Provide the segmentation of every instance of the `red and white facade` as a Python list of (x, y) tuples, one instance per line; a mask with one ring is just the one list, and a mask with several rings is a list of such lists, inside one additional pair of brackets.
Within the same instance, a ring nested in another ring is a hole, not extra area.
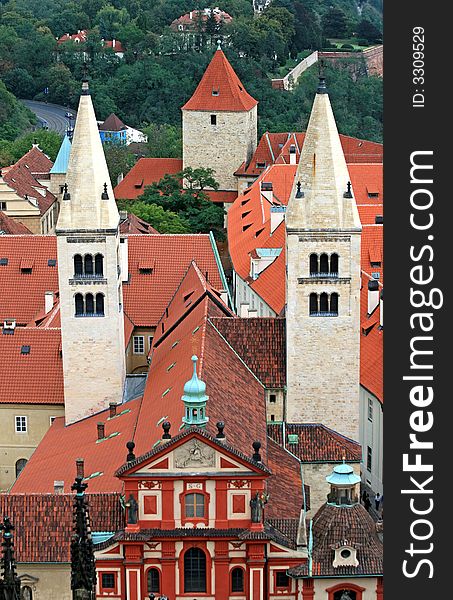
[[(146, 600), (151, 592), (157, 596), (166, 595), (170, 600), (185, 599), (224, 600), (296, 599), (297, 581), (286, 576), (286, 570), (306, 560), (306, 549), (297, 550), (288, 538), (268, 526), (264, 519), (253, 523), (250, 500), (265, 493), (265, 483), (270, 473), (262, 463), (253, 461), (199, 429), (189, 429), (142, 457), (123, 466), (117, 473), (124, 483), (126, 505), (137, 502), (137, 522), (127, 524), (125, 529), (97, 547), (96, 562), (98, 575), (97, 598), (115, 598), (125, 600)], [(127, 521), (135, 520), (128, 509)]]

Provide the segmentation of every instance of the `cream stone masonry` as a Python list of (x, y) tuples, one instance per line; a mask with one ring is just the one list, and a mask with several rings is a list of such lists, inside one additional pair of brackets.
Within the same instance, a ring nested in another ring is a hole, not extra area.
[[(360, 296), (361, 224), (349, 180), (349, 175), (328, 95), (321, 80), (315, 99), (287, 212), (287, 422), (320, 422), (355, 440), (359, 439)], [(338, 294), (338, 316), (310, 315), (310, 293)], [(312, 253), (319, 255), (325, 253), (330, 257), (334, 252), (340, 257), (337, 275), (313, 276), (310, 272), (310, 257)]]
[[(257, 107), (255, 106), (248, 111), (237, 112), (219, 111), (205, 111), (183, 110), (183, 168), (212, 168), (215, 172), (214, 176), (219, 185), (219, 190), (237, 190), (238, 184), (234, 173), (244, 161), (249, 162), (256, 148), (257, 142)], [(216, 125), (211, 124), (211, 115), (216, 117)]]
[[(119, 218), (91, 99), (85, 81), (80, 102), (67, 171), (68, 199), (63, 199), (57, 225), (57, 242), (62, 338), (65, 411), (66, 424), (72, 423), (107, 407), (110, 402), (121, 403), (125, 378), (124, 320), (121, 275), (119, 257)], [(103, 294), (103, 311), (93, 315), (86, 309), (76, 316), (75, 303), (75, 294), (81, 294), (86, 302), (86, 294)], [(102, 256), (102, 273), (75, 273), (74, 255)]]

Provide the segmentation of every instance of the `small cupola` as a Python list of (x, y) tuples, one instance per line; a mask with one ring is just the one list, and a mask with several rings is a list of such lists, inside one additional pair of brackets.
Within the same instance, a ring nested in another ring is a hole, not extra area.
[(328, 496), (328, 504), (342, 506), (351, 506), (357, 504), (359, 501), (356, 485), (361, 481), (360, 476), (356, 475), (352, 467), (343, 460), (342, 464), (335, 466), (331, 475), (327, 476), (326, 481), (331, 485), (331, 490)]
[(185, 407), (185, 413), (183, 419), (183, 424), (186, 426), (192, 426), (205, 427), (209, 419), (206, 415), (206, 406), (208, 398), (206, 394), (206, 384), (198, 378), (196, 369), (197, 367), (198, 357), (194, 355), (191, 359), (193, 363), (193, 374), (191, 379), (184, 385), (184, 393), (182, 397)]

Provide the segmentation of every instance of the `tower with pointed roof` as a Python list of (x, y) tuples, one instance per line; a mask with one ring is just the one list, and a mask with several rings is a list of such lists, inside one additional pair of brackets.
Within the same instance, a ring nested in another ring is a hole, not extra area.
[(111, 184), (87, 81), (84, 80), (70, 152), (59, 216), (56, 229), (61, 317), (65, 412), (66, 425), (74, 422), (109, 406), (110, 402), (121, 403), (125, 376), (124, 324), (121, 275), (119, 263), (119, 216)]
[(237, 183), (234, 173), (244, 162), (248, 163), (256, 148), (257, 142), (257, 101), (249, 95), (220, 47), (216, 51), (193, 95), (182, 108), (183, 134), (183, 168), (212, 168), (215, 172), (214, 176), (219, 185), (219, 190), (237, 190)]
[(320, 422), (349, 437), (359, 439), (360, 292), (361, 226), (347, 167), (324, 79), (321, 77), (315, 98), (287, 211), (287, 418), (288, 422)]
[(206, 394), (206, 384), (201, 380), (198, 377), (196, 369), (197, 367), (198, 357), (194, 355), (191, 359), (193, 363), (193, 373), (192, 377), (184, 386), (184, 395), (181, 397), (185, 407), (185, 413), (182, 420), (185, 427), (192, 426), (205, 427), (209, 419), (206, 415), (206, 406), (208, 398)]

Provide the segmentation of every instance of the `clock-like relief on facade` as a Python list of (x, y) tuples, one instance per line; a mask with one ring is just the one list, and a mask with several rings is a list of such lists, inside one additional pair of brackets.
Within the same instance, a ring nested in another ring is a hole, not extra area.
[(205, 467), (215, 467), (215, 450), (204, 444), (201, 444), (197, 439), (193, 439), (192, 441), (175, 450), (175, 466), (178, 468)]

